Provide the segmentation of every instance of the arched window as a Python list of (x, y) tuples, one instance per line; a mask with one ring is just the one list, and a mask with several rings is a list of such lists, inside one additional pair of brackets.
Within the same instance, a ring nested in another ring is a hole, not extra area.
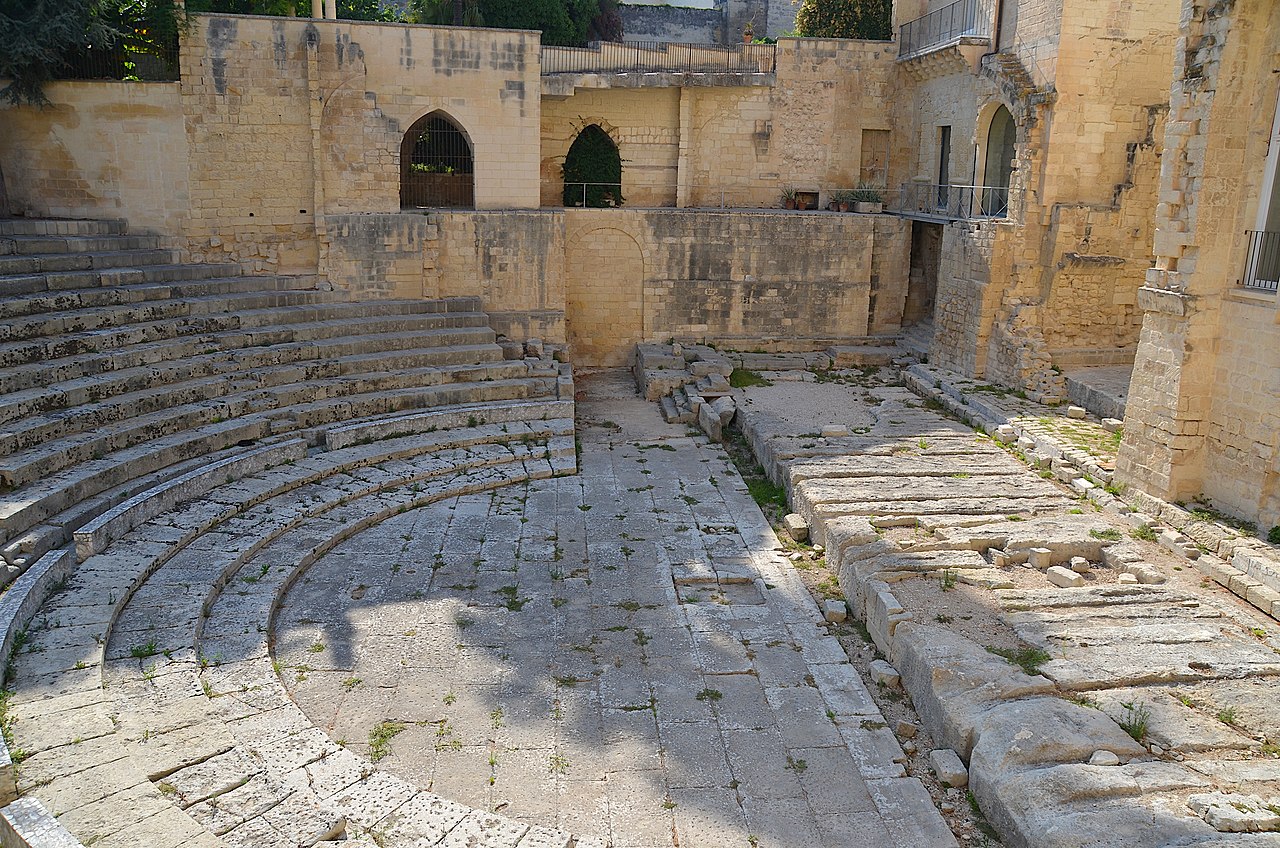
[(617, 147), (609, 136), (601, 127), (593, 124), (583, 129), (570, 147), (563, 166), (564, 190), (564, 202), (566, 206), (606, 207), (621, 206), (623, 202), (621, 190), (621, 158)]
[(443, 113), (434, 112), (416, 121), (403, 139), (401, 150), (401, 208), (436, 207), (458, 207), (469, 208), (474, 206), (474, 162), (470, 142), (458, 126)]
[(983, 214), (999, 217), (1007, 215), (1009, 191), (1016, 136), (1016, 126), (1010, 111), (1001, 104), (993, 115), (988, 130), (984, 172), (985, 176), (982, 203)]

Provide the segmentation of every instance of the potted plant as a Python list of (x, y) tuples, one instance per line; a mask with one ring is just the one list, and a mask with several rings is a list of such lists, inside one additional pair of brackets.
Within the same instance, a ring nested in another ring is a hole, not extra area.
[(883, 212), (883, 195), (880, 189), (874, 186), (865, 183), (859, 185), (857, 189), (852, 192), (850, 198), (853, 203), (855, 212), (867, 214), (877, 214)]
[(743, 32), (743, 42), (749, 44), (753, 42), (754, 38), (754, 21), (748, 21), (745, 26)]
[(851, 206), (854, 202), (852, 198), (853, 192), (842, 190), (835, 193), (835, 200), (838, 212), (846, 213), (850, 210)]
[(780, 198), (784, 209), (795, 209), (797, 205), (796, 190), (790, 186), (784, 186), (781, 191)]

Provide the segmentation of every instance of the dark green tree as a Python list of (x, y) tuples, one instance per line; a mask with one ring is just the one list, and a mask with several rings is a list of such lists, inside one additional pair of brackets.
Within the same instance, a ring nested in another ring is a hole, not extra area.
[(622, 163), (617, 146), (604, 130), (593, 124), (583, 129), (569, 149), (562, 170), (564, 182), (563, 200), (566, 206), (608, 207), (623, 205), (621, 189)]
[(0, 97), (14, 103), (46, 103), (41, 86), (66, 68), (69, 51), (83, 45), (110, 47), (121, 34), (103, 20), (99, 0), (0, 0), (0, 78), (10, 79), (10, 83), (0, 93)]
[(802, 0), (796, 19), (796, 34), (802, 37), (837, 38), (887, 40), (892, 38), (892, 0)]

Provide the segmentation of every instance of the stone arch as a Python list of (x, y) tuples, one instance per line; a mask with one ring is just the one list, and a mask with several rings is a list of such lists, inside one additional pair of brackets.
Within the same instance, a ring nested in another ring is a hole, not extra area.
[(401, 208), (474, 208), (475, 184), (474, 146), (469, 135), (457, 120), (442, 110), (434, 110), (418, 118), (404, 135), (400, 148)]
[(579, 131), (567, 153), (562, 167), (563, 183), (564, 205), (602, 208), (622, 205), (622, 160), (619, 147), (615, 139), (599, 124), (590, 124)]
[(566, 332), (574, 364), (589, 366), (624, 366), (630, 359), (634, 345), (644, 339), (645, 324), (643, 291), (647, 261), (646, 252), (633, 235), (617, 227), (594, 227), (575, 234), (566, 241), (565, 264)]
[(978, 170), (976, 184), (983, 187), (980, 202), (983, 214), (1004, 218), (1008, 215), (1010, 190), (1013, 179), (1018, 126), (1012, 112), (1004, 103), (997, 101), (988, 104), (978, 113), (977, 148), (979, 153), (976, 165)]

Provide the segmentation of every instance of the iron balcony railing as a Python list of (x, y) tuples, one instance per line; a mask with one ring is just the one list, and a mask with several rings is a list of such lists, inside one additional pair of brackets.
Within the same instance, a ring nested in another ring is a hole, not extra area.
[(1008, 217), (1010, 191), (1007, 187), (909, 183), (904, 185), (890, 206), (893, 211), (905, 214), (952, 220), (963, 220), (983, 218), (999, 219)]
[(958, 0), (958, 1), (901, 25), (899, 33), (899, 59), (911, 58), (956, 43), (962, 38), (991, 39), (992, 32), (991, 0)]
[(175, 81), (179, 79), (177, 46), (138, 42), (128, 39), (122, 39), (109, 48), (84, 47), (71, 50), (64, 58), (65, 65), (55, 70), (54, 78), (70, 80)]
[(633, 41), (629, 42), (592, 42), (583, 48), (546, 45), (541, 48), (541, 73), (545, 75), (571, 73), (610, 73), (619, 74), (677, 72), (706, 73), (773, 73), (775, 69), (776, 44), (746, 44), (726, 45)]
[(1247, 231), (1248, 241), (1244, 274), (1242, 280), (1242, 286), (1249, 289), (1275, 293), (1280, 287), (1280, 232), (1272, 231), (1251, 231)]

